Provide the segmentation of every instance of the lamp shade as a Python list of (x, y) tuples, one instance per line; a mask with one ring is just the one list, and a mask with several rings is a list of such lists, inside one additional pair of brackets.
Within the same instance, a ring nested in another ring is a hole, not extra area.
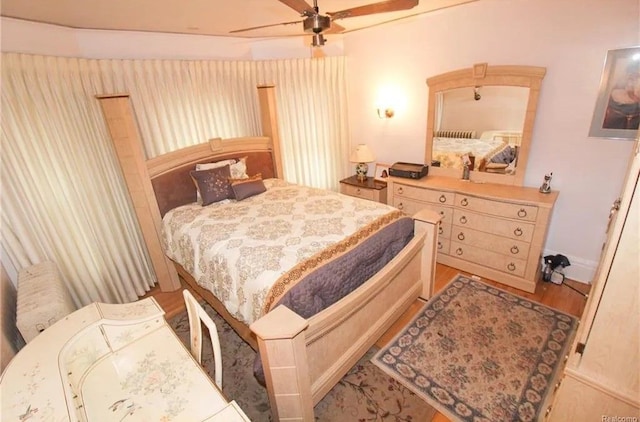
[(371, 150), (367, 145), (363, 144), (359, 144), (351, 154), (350, 158), (350, 162), (359, 163), (363, 163), (372, 162), (376, 160)]

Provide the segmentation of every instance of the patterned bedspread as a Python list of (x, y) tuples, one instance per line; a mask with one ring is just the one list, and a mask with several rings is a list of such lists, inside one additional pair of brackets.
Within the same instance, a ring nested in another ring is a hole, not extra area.
[(433, 137), (433, 159), (440, 161), (442, 167), (460, 169), (463, 167), (461, 157), (465, 154), (472, 153), (475, 157), (475, 163), (479, 164), (481, 159), (487, 157), (505, 145), (504, 141), (500, 139), (478, 139), (456, 138), (451, 138)]
[[(315, 271), (318, 285), (322, 284), (336, 272), (322, 273), (328, 263), (351, 260), (344, 258), (359, 245), (369, 245), (366, 249), (395, 249), (394, 254), (406, 244), (408, 227), (413, 236), (413, 222), (391, 206), (338, 194), (334, 192), (291, 184), (278, 179), (265, 179), (266, 192), (240, 201), (227, 200), (204, 207), (195, 203), (182, 206), (168, 212), (163, 219), (163, 241), (166, 254), (185, 268), (199, 285), (212, 292), (238, 320), (250, 324), (284, 299), (287, 304), (292, 300), (288, 294), (296, 291), (298, 282)], [(402, 241), (384, 240), (386, 246), (380, 246), (379, 234), (389, 237), (400, 237)], [(370, 267), (372, 272), (375, 266), (360, 259), (361, 266)], [(310, 296), (309, 291), (297, 289), (300, 296)], [(324, 306), (311, 303), (314, 313)], [(400, 231), (394, 226), (406, 226)], [(339, 272), (350, 272), (342, 267)]]

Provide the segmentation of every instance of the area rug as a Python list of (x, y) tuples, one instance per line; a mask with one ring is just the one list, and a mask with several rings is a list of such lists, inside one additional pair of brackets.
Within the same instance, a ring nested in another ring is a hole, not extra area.
[[(430, 421), (436, 410), (393, 378), (383, 372), (371, 363), (371, 358), (378, 349), (371, 349), (316, 406), (314, 410), (317, 421), (337, 422), (362, 421), (393, 421), (397, 422), (420, 421)], [(253, 364), (256, 353), (208, 304), (202, 305), (216, 324), (221, 344), (223, 372), (223, 393), (231, 400), (235, 400), (253, 422), (272, 421), (266, 389), (256, 381), (253, 375)], [(186, 311), (168, 321), (183, 343), (189, 348), (189, 325)], [(203, 365), (209, 374), (213, 376), (213, 358), (210, 343), (205, 335), (204, 343)]]
[(411, 322), (386, 346), (377, 352), (373, 359), (374, 364), (409, 388), (453, 421), (537, 421), (546, 408), (545, 401), (549, 396), (576, 331), (577, 321), (574, 317), (463, 276), (458, 275), (427, 303)]

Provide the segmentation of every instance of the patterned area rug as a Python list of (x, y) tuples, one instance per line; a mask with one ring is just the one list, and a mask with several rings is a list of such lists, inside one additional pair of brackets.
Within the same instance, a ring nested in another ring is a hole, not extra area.
[[(430, 421), (435, 413), (433, 408), (393, 378), (383, 372), (371, 363), (371, 358), (377, 350), (371, 349), (323, 399), (314, 409), (317, 421), (337, 422), (360, 421)], [(257, 382), (253, 375), (253, 364), (256, 353), (235, 332), (208, 304), (202, 305), (216, 324), (221, 343), (223, 371), (223, 392), (231, 400), (235, 400), (253, 422), (271, 421), (270, 409), (266, 389)], [(189, 348), (189, 325), (186, 311), (168, 321), (185, 345)], [(213, 376), (213, 363), (210, 343), (205, 335), (203, 363), (208, 373)]]
[(373, 363), (405, 385), (454, 421), (536, 421), (546, 408), (545, 400), (552, 389), (567, 349), (571, 344), (578, 323), (574, 317), (463, 276), (459, 275), (427, 303), (408, 326), (374, 356)]

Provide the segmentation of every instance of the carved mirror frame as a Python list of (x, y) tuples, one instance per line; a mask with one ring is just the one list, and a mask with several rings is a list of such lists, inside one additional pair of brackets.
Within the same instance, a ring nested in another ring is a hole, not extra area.
[[(516, 174), (497, 174), (478, 171), (470, 171), (470, 181), (487, 182), (520, 186), (523, 184), (532, 138), (532, 134), (541, 84), (547, 69), (543, 67), (512, 65), (506, 65), (490, 66), (486, 63), (479, 63), (470, 68), (462, 69), (430, 77), (426, 81), (429, 88), (427, 128), (425, 155), (425, 163), (430, 164), (432, 160), (432, 153), (435, 123), (436, 103), (438, 93), (457, 88), (491, 86), (512, 86), (530, 88), (522, 133), (521, 145), (518, 152)], [(449, 177), (462, 178), (461, 170), (452, 168), (436, 167), (430, 165), (429, 174)]]

